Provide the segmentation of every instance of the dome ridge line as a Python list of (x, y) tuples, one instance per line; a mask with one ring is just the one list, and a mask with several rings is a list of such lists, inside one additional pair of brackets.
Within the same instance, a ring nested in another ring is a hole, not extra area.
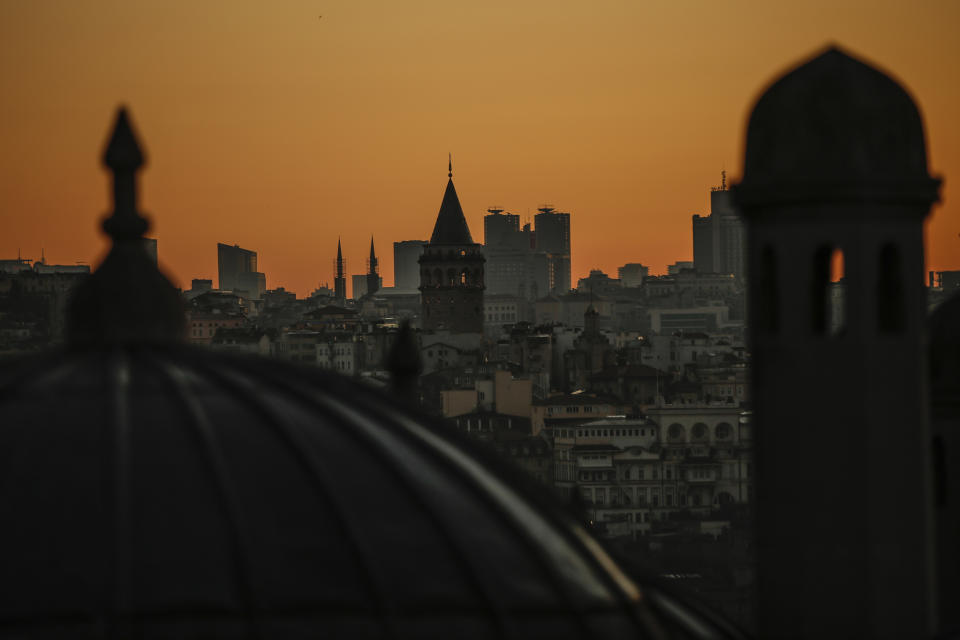
[(256, 591), (249, 560), (253, 546), (248, 532), (249, 526), (242, 514), (241, 503), (216, 433), (206, 411), (196, 395), (185, 382), (185, 370), (174, 361), (147, 356), (146, 360), (165, 378), (165, 382), (174, 390), (174, 395), (185, 415), (185, 427), (200, 444), (201, 457), (204, 461), (216, 492), (220, 499), (220, 511), (230, 533), (231, 547), (229, 557), (233, 565), (235, 578), (234, 586), (248, 631), (256, 638), (263, 638), (257, 601)]
[(204, 362), (195, 362), (194, 366), (218, 381), (221, 386), (237, 393), (240, 400), (250, 406), (269, 423), (267, 427), (273, 431), (273, 435), (299, 462), (304, 473), (309, 477), (319, 500), (327, 504), (335, 515), (334, 520), (340, 535), (347, 546), (351, 549), (373, 602), (377, 603), (376, 608), (384, 618), (383, 622), (389, 637), (396, 635), (395, 623), (396, 605), (390, 602), (386, 589), (373, 570), (372, 554), (362, 544), (357, 525), (350, 520), (349, 511), (337, 496), (322, 464), (304, 438), (283, 418), (264, 401), (256, 387), (233, 370), (221, 370)]
[[(504, 633), (511, 627), (505, 611), (497, 599), (493, 587), (483, 578), (483, 574), (473, 562), (471, 553), (458, 539), (450, 525), (439, 513), (441, 511), (419, 487), (409, 470), (398, 462), (383, 441), (383, 434), (375, 433), (367, 427), (338, 430), (348, 438), (366, 445), (375, 457), (384, 464), (384, 469), (400, 481), (409, 496), (443, 539), (453, 558), (469, 576), (476, 593), (493, 613)], [(301, 380), (291, 381), (279, 379), (275, 372), (258, 369), (257, 375), (268, 376), (275, 387), (292, 393), (315, 410), (340, 419), (336, 424), (345, 423), (355, 427), (363, 425), (369, 421), (369, 416), (360, 413), (340, 402), (337, 395), (318, 388), (310, 388)], [(250, 367), (249, 363), (238, 360), (235, 364), (243, 367)], [(388, 414), (380, 414), (374, 411), (397, 425), (396, 421)], [(511, 632), (507, 637), (521, 637)], [(318, 397), (318, 393), (323, 394), (323, 401)], [(400, 445), (410, 447), (409, 442)]]

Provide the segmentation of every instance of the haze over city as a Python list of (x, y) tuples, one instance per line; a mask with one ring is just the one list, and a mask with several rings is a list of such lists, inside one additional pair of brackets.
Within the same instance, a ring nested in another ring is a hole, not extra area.
[[(216, 278), (216, 242), (236, 243), (257, 251), (270, 288), (283, 286), (305, 296), (320, 283), (331, 283), (337, 236), (341, 237), (350, 272), (362, 273), (371, 233), (384, 257), (394, 241), (423, 238), (429, 235), (446, 178), (447, 153), (452, 151), (459, 196), (479, 242), (485, 208), (496, 204), (525, 218), (546, 202), (572, 214), (574, 281), (595, 267), (614, 274), (618, 265), (639, 260), (661, 273), (674, 260), (691, 258), (690, 214), (709, 211), (708, 189), (719, 183), (722, 168), (736, 182), (747, 112), (772, 71), (798, 63), (798, 55), (837, 41), (905, 82), (925, 115), (932, 173), (950, 176), (960, 174), (960, 41), (955, 36), (960, 10), (956, 2), (738, 3), (695, 2), (667, 6), (628, 2), (429, 2), (96, 2), (8, 2), (0, 5), (0, 140), (0, 206), (5, 224), (0, 254), (64, 263), (97, 262), (107, 244), (88, 220), (107, 208), (102, 171), (90, 149), (99, 149), (110, 122), (104, 117), (122, 102), (135, 111), (139, 133), (151, 141), (143, 190), (163, 266), (181, 287), (195, 277)], [(947, 179), (927, 228), (927, 269), (960, 268), (960, 215)], [(385, 284), (393, 282), (391, 259), (380, 265)]]

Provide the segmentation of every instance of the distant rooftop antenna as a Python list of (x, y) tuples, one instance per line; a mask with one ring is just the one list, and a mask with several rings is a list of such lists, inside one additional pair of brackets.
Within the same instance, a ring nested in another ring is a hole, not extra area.
[(721, 172), (722, 179), (721, 186), (721, 190), (725, 191), (726, 189), (726, 173), (724, 168)]

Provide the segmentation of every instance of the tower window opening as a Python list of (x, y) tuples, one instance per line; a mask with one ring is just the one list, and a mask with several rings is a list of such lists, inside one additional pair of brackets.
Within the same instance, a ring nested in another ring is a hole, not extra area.
[(905, 323), (904, 313), (905, 309), (904, 290), (901, 274), (901, 259), (899, 250), (894, 244), (888, 243), (883, 246), (879, 254), (877, 290), (876, 294), (878, 329), (882, 332), (893, 333), (903, 331)]
[(844, 252), (839, 247), (823, 246), (815, 252), (811, 285), (811, 328), (814, 334), (836, 336), (842, 334), (846, 320), (845, 305), (846, 289)]

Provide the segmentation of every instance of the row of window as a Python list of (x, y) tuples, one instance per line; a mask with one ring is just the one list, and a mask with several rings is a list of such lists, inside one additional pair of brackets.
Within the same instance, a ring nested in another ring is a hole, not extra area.
[[(621, 480), (643, 480), (648, 479), (657, 480), (660, 476), (660, 467), (656, 465), (632, 465), (622, 467), (620, 474)], [(686, 470), (686, 480), (717, 480), (716, 470), (712, 467), (693, 467)], [(737, 475), (738, 463), (726, 463), (720, 468), (721, 476), (726, 478), (749, 477), (750, 473), (750, 462), (740, 467), (740, 475)], [(612, 473), (606, 470), (598, 471), (582, 469), (579, 474), (579, 480), (587, 482), (606, 481)], [(677, 473), (672, 465), (665, 465), (663, 469), (663, 479), (672, 481)], [(587, 455), (579, 456), (581, 460), (605, 461), (609, 462), (609, 455)]]
[[(845, 319), (845, 292), (836, 289), (836, 285), (856, 286), (857, 282), (847, 282), (843, 248), (824, 244), (816, 250), (812, 258), (809, 297), (809, 326), (811, 334), (839, 336), (842, 332)], [(906, 310), (902, 260), (899, 249), (895, 243), (887, 243), (881, 247), (876, 256), (875, 316), (879, 332), (892, 333), (903, 331), (906, 325)], [(757, 328), (762, 332), (775, 333), (780, 329), (780, 288), (777, 256), (773, 247), (768, 245), (763, 248), (760, 254), (759, 284), (760, 298), (765, 303), (758, 306)]]
[[(638, 488), (635, 494), (632, 490), (620, 489), (594, 488), (582, 488), (581, 493), (584, 500), (597, 506), (616, 506), (625, 505), (648, 506), (656, 507), (661, 506), (661, 491), (657, 488)], [(680, 493), (678, 497), (670, 487), (662, 491), (662, 506), (668, 507), (677, 506), (683, 507), (688, 506), (697, 507), (711, 504), (718, 505), (727, 504), (735, 502), (734, 496), (726, 492), (720, 492), (711, 498), (699, 493)]]
[(595, 413), (603, 415), (609, 413), (610, 409), (609, 405), (568, 405), (563, 407), (557, 406), (551, 406), (547, 408), (547, 415), (556, 415), (562, 412), (566, 414), (577, 414), (581, 413), (581, 407), (583, 413)]

